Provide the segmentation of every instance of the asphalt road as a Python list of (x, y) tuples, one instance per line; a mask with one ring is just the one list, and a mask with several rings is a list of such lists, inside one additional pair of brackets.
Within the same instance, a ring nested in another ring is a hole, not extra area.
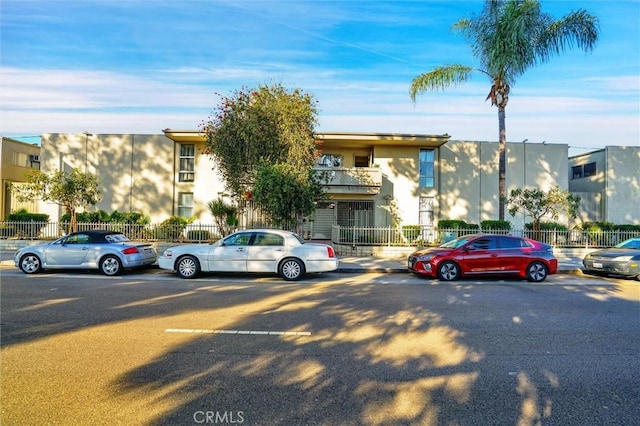
[(113, 279), (94, 273), (47, 273), (31, 276), (7, 269), (1, 271), (2, 424), (127, 425), (159, 424), (338, 425), (628, 425), (640, 423), (640, 284), (636, 281), (596, 279), (570, 275), (553, 276), (541, 284), (501, 280), (466, 280), (448, 284), (404, 274), (322, 274), (298, 283), (288, 283), (271, 276), (210, 276), (195, 280), (180, 280), (167, 273), (130, 273)]

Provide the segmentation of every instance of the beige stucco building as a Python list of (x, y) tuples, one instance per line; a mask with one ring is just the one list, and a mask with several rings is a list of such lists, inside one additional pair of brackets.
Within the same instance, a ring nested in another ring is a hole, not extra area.
[[(395, 219), (404, 225), (436, 225), (439, 219), (461, 219), (471, 223), (498, 218), (498, 143), (467, 141), (452, 141), (448, 135), (432, 135), (326, 132), (318, 135), (323, 154), (316, 169), (327, 171), (331, 178), (326, 188), (329, 201), (318, 206), (316, 215), (312, 218), (314, 238), (330, 236), (331, 225), (384, 227), (392, 225)], [(44, 172), (75, 168), (97, 175), (102, 184), (103, 200), (94, 207), (110, 213), (116, 210), (123, 212), (136, 211), (148, 215), (153, 222), (159, 222), (172, 215), (192, 216), (202, 223), (213, 222), (206, 204), (224, 194), (225, 188), (211, 158), (204, 152), (204, 138), (196, 131), (167, 130), (157, 135), (123, 134), (46, 134), (42, 136), (41, 166)], [(544, 190), (556, 185), (568, 189), (568, 146), (561, 144), (536, 144), (508, 143), (507, 148), (507, 192), (518, 187), (538, 187)], [(56, 220), (62, 212), (56, 205), (47, 205), (40, 209)], [(521, 228), (526, 220), (522, 215), (512, 217), (506, 214), (505, 219), (510, 220), (516, 228)]]
[(34, 201), (30, 202), (21, 202), (11, 195), (11, 185), (18, 185), (25, 180), (25, 176), (32, 170), (36, 170), (40, 168), (40, 146), (27, 143), (10, 138), (0, 137), (0, 178), (1, 182), (0, 201), (0, 220), (4, 219), (8, 214), (24, 208), (31, 212), (38, 212), (38, 203)]
[(640, 224), (640, 146), (608, 146), (603, 149), (569, 158), (569, 188), (571, 192), (580, 195), (583, 199), (581, 214), (582, 221), (602, 221), (617, 224)]

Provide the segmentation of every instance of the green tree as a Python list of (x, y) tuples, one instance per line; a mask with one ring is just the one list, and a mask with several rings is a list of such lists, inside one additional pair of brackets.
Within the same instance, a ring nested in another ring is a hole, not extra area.
[(318, 148), (314, 128), (318, 121), (316, 103), (312, 95), (305, 93), (301, 89), (288, 90), (279, 84), (269, 86), (263, 85), (251, 90), (244, 88), (234, 92), (231, 97), (224, 97), (208, 121), (202, 124), (201, 129), (206, 138), (205, 146), (210, 155), (216, 160), (228, 191), (237, 199), (252, 190), (258, 167), (262, 165), (289, 164), (295, 167), (304, 176), (313, 166), (318, 155)]
[(571, 218), (576, 218), (579, 207), (581, 198), (572, 194), (567, 190), (560, 190), (558, 185), (546, 191), (539, 189), (523, 189), (519, 188), (511, 191), (507, 202), (509, 215), (514, 216), (518, 211), (527, 214), (531, 217), (534, 234), (534, 238), (540, 239), (540, 222), (543, 217), (550, 217), (557, 221), (560, 212), (564, 212)]
[(271, 219), (275, 221), (284, 229), (294, 229), (298, 234), (302, 235), (305, 216), (311, 215), (315, 210), (316, 202), (323, 199), (322, 183), (320, 177), (309, 169), (306, 175), (302, 175), (294, 166), (287, 164), (277, 164), (275, 165), (264, 165), (259, 167), (255, 184), (252, 194), (252, 198), (263, 207)]
[(66, 213), (71, 215), (68, 232), (73, 232), (77, 231), (76, 212), (79, 207), (86, 208), (95, 204), (101, 200), (98, 178), (90, 174), (86, 174), (78, 169), (73, 169), (69, 172), (59, 171), (48, 174), (41, 171), (35, 171), (26, 175), (25, 183), (14, 187), (17, 197), (21, 201), (39, 199), (52, 202), (63, 207)]
[[(319, 155), (318, 142), (314, 131), (318, 113), (315, 98), (299, 89), (288, 90), (280, 84), (263, 85), (251, 90), (243, 89), (234, 92), (231, 97), (222, 97), (222, 101), (207, 122), (202, 124), (201, 129), (206, 138), (205, 148), (219, 166), (227, 190), (237, 201), (250, 192), (253, 200), (259, 204), (266, 214), (284, 225), (286, 217), (297, 222), (302, 214), (312, 214), (315, 210), (315, 201), (322, 193), (321, 186), (314, 184), (319, 180), (312, 177), (312, 170)], [(267, 186), (272, 193), (263, 191)], [(280, 187), (272, 184), (280, 181)], [(281, 202), (273, 202), (279, 198)]]
[(238, 223), (237, 214), (238, 208), (235, 206), (225, 202), (220, 196), (218, 199), (210, 201), (208, 205), (209, 210), (213, 217), (221, 236), (223, 237), (231, 233), (237, 227)]
[(552, 56), (562, 54), (569, 48), (577, 46), (588, 52), (593, 49), (598, 39), (599, 29), (597, 18), (582, 9), (570, 13), (558, 20), (542, 12), (539, 0), (487, 0), (481, 14), (470, 19), (463, 19), (454, 24), (454, 30), (460, 31), (471, 44), (473, 55), (479, 60), (481, 68), (458, 64), (441, 66), (414, 78), (410, 87), (410, 97), (415, 101), (417, 95), (424, 92), (435, 91), (466, 81), (477, 71), (487, 76), (493, 82), (486, 99), (491, 99), (491, 105), (498, 107), (499, 149), (499, 219), (504, 221), (504, 210), (506, 171), (506, 138), (505, 111), (509, 98), (510, 91), (516, 80), (530, 68), (548, 61)]

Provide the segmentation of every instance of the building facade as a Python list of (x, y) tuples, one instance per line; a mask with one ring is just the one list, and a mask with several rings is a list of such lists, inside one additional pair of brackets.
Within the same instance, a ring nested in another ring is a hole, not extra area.
[(581, 221), (599, 221), (617, 224), (640, 224), (640, 146), (608, 146), (603, 149), (569, 158), (569, 191), (582, 197)]
[(24, 202), (19, 201), (11, 191), (11, 185), (18, 185), (24, 181), (26, 176), (30, 171), (40, 169), (40, 146), (27, 143), (13, 139), (4, 137), (0, 137), (0, 179), (1, 183), (0, 200), (0, 220), (6, 218), (8, 214), (19, 210), (23, 208), (33, 213), (38, 212), (39, 205), (36, 201)]
[[(498, 218), (498, 144), (492, 142), (452, 141), (448, 135), (432, 135), (327, 132), (317, 135), (323, 151), (315, 168), (326, 173), (330, 178), (325, 188), (329, 200), (319, 205), (308, 226), (314, 238), (329, 238), (332, 225), (386, 227), (394, 224), (436, 226), (440, 219), (459, 219), (474, 223)], [(153, 222), (159, 222), (173, 215), (192, 217), (203, 224), (213, 222), (206, 203), (225, 195), (225, 186), (212, 159), (205, 152), (204, 139), (198, 131), (166, 129), (161, 135), (119, 134), (46, 134), (42, 136), (41, 161), (43, 172), (76, 168), (96, 175), (101, 183), (103, 198), (94, 208), (110, 213), (136, 211), (149, 216)], [(550, 188), (557, 185), (562, 189), (568, 189), (568, 146), (559, 144), (537, 144), (507, 143), (507, 194), (512, 189), (522, 187)], [(40, 208), (55, 220), (62, 214), (58, 206), (49, 204)], [(527, 219), (521, 215), (513, 217), (505, 216), (517, 228), (521, 228)]]

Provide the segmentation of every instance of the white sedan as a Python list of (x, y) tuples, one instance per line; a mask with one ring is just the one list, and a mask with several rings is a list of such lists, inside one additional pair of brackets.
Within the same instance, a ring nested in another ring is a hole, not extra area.
[(306, 242), (296, 234), (288, 231), (265, 229), (255, 229), (236, 232), (212, 244), (193, 244), (176, 246), (168, 249), (157, 259), (160, 268), (176, 272), (178, 276), (188, 279), (198, 276), (200, 272), (230, 272), (275, 273), (281, 276), (284, 280), (291, 281), (299, 280), (305, 273), (327, 272), (337, 270), (339, 262), (332, 247), (324, 244)]

